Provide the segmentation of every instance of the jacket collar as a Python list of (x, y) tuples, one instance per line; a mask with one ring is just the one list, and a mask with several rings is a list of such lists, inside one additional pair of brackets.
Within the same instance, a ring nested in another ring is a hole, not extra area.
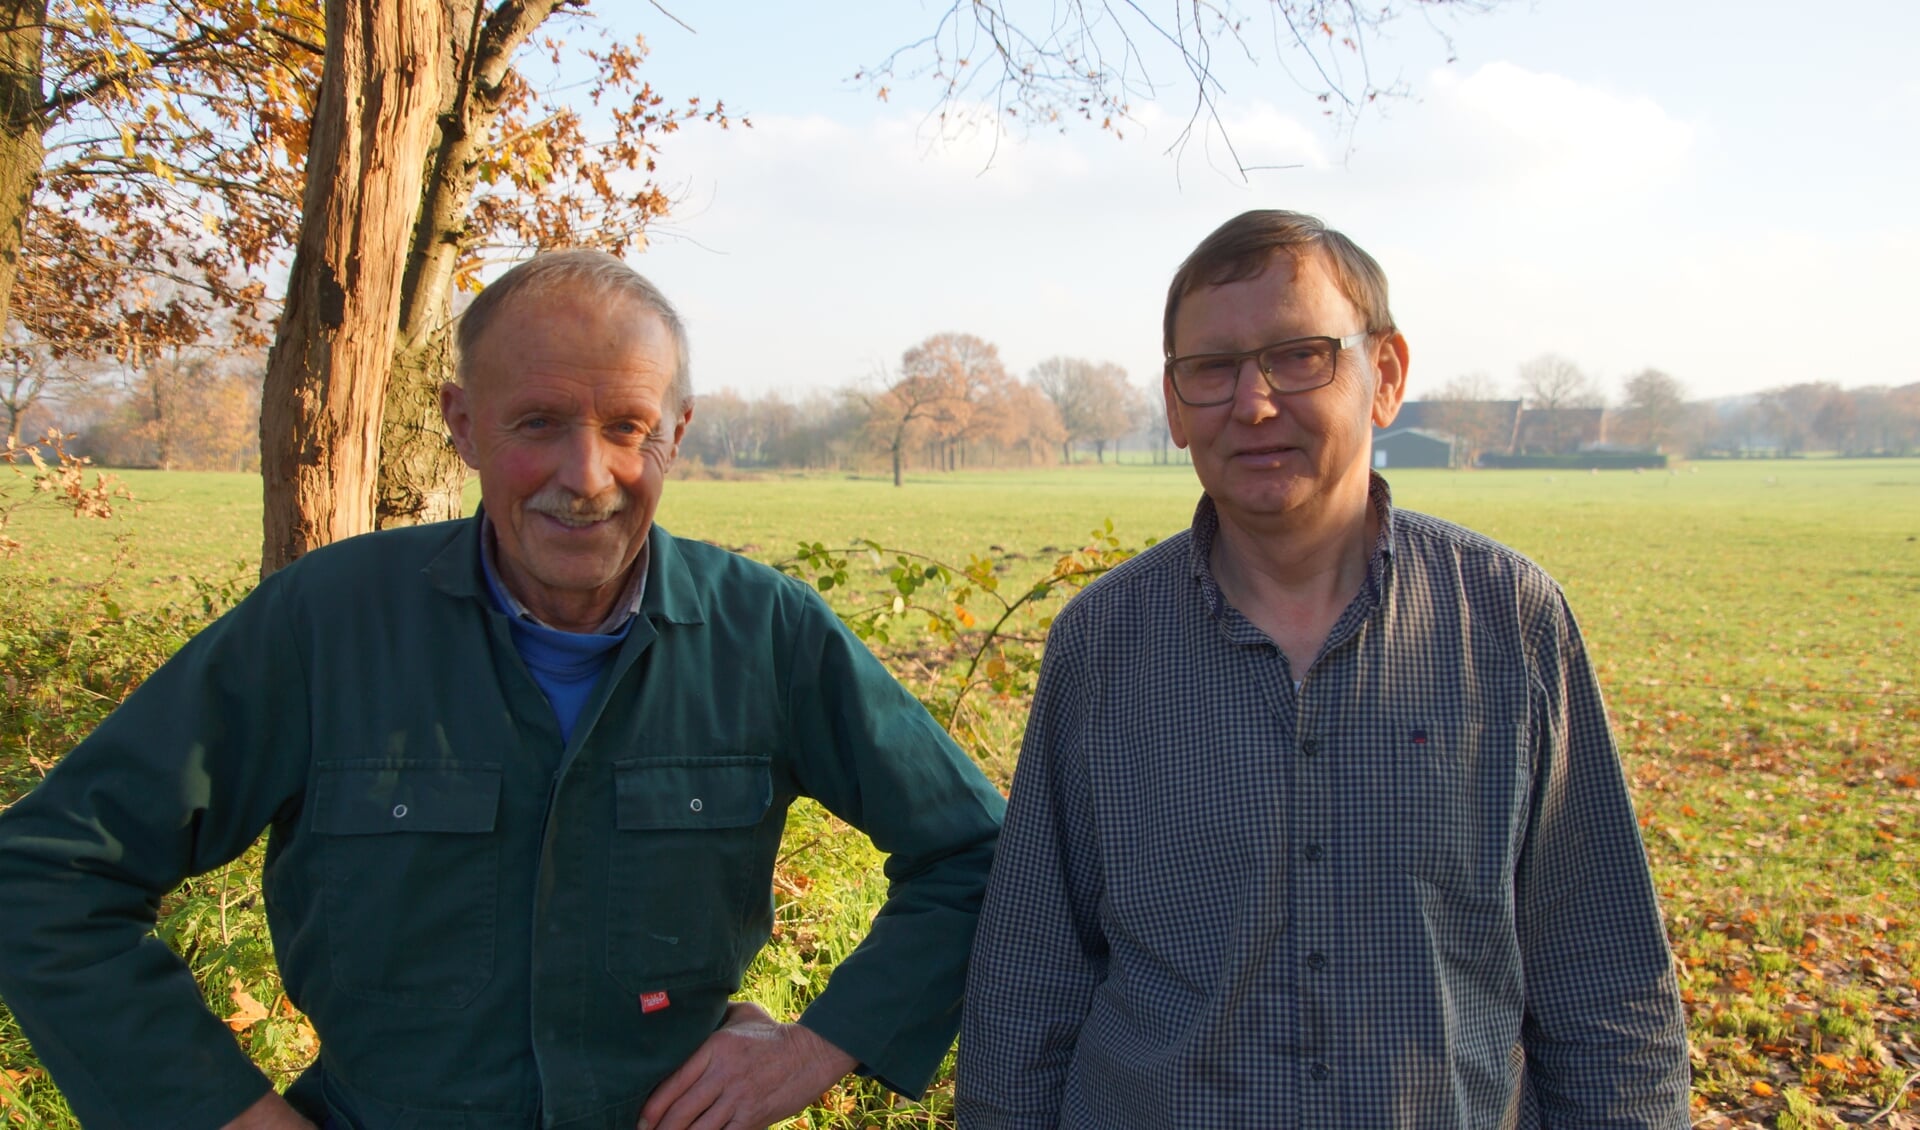
[(649, 536), (652, 556), (649, 565), (650, 574), (641, 598), (641, 613), (649, 619), (677, 624), (699, 624), (705, 621), (703, 603), (689, 564), (682, 554), (677, 540), (655, 521)]

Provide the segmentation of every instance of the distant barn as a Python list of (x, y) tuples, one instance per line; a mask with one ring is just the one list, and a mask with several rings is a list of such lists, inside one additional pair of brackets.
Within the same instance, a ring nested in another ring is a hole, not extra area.
[(1424, 428), (1405, 427), (1381, 433), (1373, 442), (1373, 459), (1375, 469), (1408, 468), (1448, 468), (1454, 466), (1457, 443), (1451, 435)]
[(1516, 440), (1523, 402), (1516, 400), (1409, 401), (1402, 404), (1393, 422), (1386, 428), (1374, 428), (1373, 438), (1376, 443), (1388, 433), (1412, 429), (1453, 438), (1452, 466), (1471, 465), (1479, 453), (1511, 451)]

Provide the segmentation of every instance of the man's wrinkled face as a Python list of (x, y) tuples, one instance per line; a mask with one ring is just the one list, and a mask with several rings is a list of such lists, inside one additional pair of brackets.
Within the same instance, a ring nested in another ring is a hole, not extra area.
[[(1367, 479), (1372, 423), (1389, 423), (1398, 410), (1405, 371), (1405, 341), (1395, 332), (1340, 351), (1333, 383), (1311, 391), (1282, 394), (1270, 390), (1252, 360), (1245, 361), (1231, 402), (1199, 408), (1180, 402), (1169, 379), (1162, 380), (1173, 442), (1190, 450), (1197, 476), (1224, 519), (1253, 529), (1327, 498), (1338, 487)], [(1282, 250), (1254, 277), (1217, 286), (1203, 286), (1184, 296), (1173, 319), (1175, 355), (1241, 352), (1308, 336), (1343, 337), (1365, 329), (1363, 317), (1339, 287), (1319, 253), (1294, 256)]]
[(658, 314), (631, 300), (591, 297), (573, 288), (518, 297), (498, 312), (468, 355), (463, 386), (442, 389), (442, 410), (462, 459), (480, 475), (483, 503), (497, 533), (498, 564), (506, 587), (544, 623), (576, 631), (592, 630), (611, 609), (647, 536), (665, 479), (691, 416), (690, 404), (670, 417), (667, 397), (678, 357), (672, 335)]

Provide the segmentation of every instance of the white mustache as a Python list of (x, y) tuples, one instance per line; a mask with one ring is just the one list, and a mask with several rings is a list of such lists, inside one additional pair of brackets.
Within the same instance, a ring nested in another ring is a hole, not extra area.
[(548, 516), (568, 526), (577, 527), (590, 525), (607, 519), (624, 510), (628, 504), (626, 496), (617, 489), (611, 489), (597, 497), (581, 497), (562, 487), (550, 486), (541, 490), (527, 500), (524, 505), (527, 510)]

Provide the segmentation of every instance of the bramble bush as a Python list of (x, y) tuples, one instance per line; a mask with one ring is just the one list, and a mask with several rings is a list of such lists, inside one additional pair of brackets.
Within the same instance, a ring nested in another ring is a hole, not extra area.
[(1087, 543), (1061, 554), (1038, 578), (1013, 580), (1013, 560), (992, 552), (970, 554), (965, 564), (954, 564), (911, 549), (890, 548), (868, 538), (839, 551), (817, 542), (801, 542), (794, 557), (775, 567), (812, 582), (824, 594), (839, 594), (838, 611), (844, 622), (888, 663), (896, 677), (916, 690), (925, 707), (1003, 788), (1011, 778), (1019, 731), (1038, 673), (1045, 635), (1057, 607), (1100, 575), (1139, 552), (1123, 543), (1110, 519), (1089, 533)]

